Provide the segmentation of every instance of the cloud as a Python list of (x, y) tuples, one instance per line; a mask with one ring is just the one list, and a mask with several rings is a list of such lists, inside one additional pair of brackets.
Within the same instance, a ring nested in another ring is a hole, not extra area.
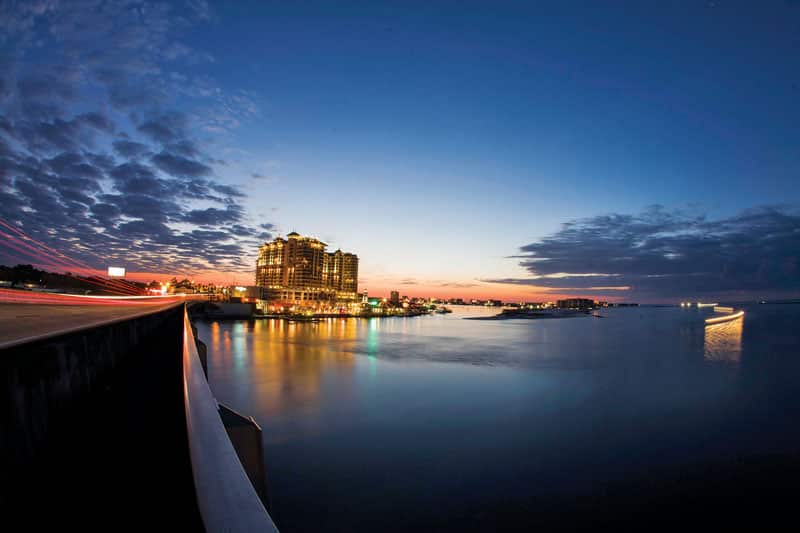
[(711, 294), (750, 297), (796, 294), (800, 289), (800, 211), (790, 207), (760, 207), (749, 209), (727, 218), (712, 220), (703, 215), (690, 215), (680, 211), (668, 211), (660, 206), (653, 206), (638, 215), (612, 214), (576, 220), (564, 224), (558, 232), (520, 248), (520, 265), (530, 273), (529, 278), (484, 280), (494, 282), (533, 286), (553, 291), (576, 292), (599, 291), (628, 291), (643, 298), (672, 299)]
[(208, 166), (197, 161), (188, 158), (162, 151), (162, 152), (152, 157), (152, 162), (162, 171), (178, 178), (195, 178), (208, 176), (212, 174), (212, 169)]
[(147, 120), (138, 126), (138, 131), (144, 134), (154, 141), (164, 144), (179, 141), (187, 136), (188, 118), (183, 112), (172, 111), (174, 112), (162, 113)]
[(114, 151), (120, 156), (126, 158), (135, 158), (143, 156), (149, 152), (150, 148), (147, 144), (137, 142), (124, 139), (120, 139), (113, 142)]
[(449, 282), (445, 281), (447, 282), (442, 282), (438, 283), (438, 287), (461, 288), (469, 288), (474, 287), (478, 285), (478, 283), (468, 282)]
[(189, 211), (184, 218), (185, 221), (193, 224), (204, 226), (217, 226), (228, 223), (237, 222), (241, 219), (242, 215), (241, 207), (230, 205), (225, 209), (212, 208), (193, 210)]
[[(197, 62), (209, 60), (208, 54), (190, 48), (176, 37), (197, 22), (214, 19), (205, 1), (160, 4), (124, 0), (85, 0), (81, 2), (0, 2), (0, 41), (5, 49), (0, 61), (0, 217), (40, 241), (77, 259), (100, 268), (109, 263), (124, 264), (131, 270), (178, 272), (212, 269), (242, 272), (252, 270), (259, 239), (269, 236), (270, 224), (253, 225), (241, 204), (242, 190), (216, 177), (211, 166), (219, 159), (196, 134), (210, 124), (232, 126), (259, 113), (251, 95), (238, 91), (228, 94), (213, 79), (190, 74)], [(0, 241), (0, 263), (26, 260), (7, 243)], [(41, 261), (52, 261), (53, 257), (37, 257)]]
[[(30, 152), (38, 154), (45, 154), (60, 151), (75, 151), (85, 148), (92, 148), (96, 137), (100, 134), (113, 132), (114, 126), (110, 119), (97, 112), (79, 114), (67, 120), (54, 116), (47, 119), (40, 117), (36, 120), (21, 119), (5, 125), (11, 138), (20, 143)], [(60, 108), (51, 110), (52, 115), (62, 115), (64, 111)]]

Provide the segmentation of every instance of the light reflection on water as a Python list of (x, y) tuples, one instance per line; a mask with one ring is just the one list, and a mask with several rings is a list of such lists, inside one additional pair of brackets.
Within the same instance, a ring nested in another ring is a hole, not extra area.
[(209, 380), (217, 399), (255, 418), (264, 429), (265, 449), (275, 517), (282, 531), (317, 531), (334, 522), (339, 530), (358, 531), (428, 529), (444, 516), (451, 531), (475, 528), (477, 508), (490, 517), (525, 512), (542, 496), (592, 491), (616, 480), (682, 464), (695, 464), (748, 454), (800, 449), (800, 438), (794, 416), (800, 412), (795, 376), (800, 375), (796, 327), (800, 306), (754, 306), (745, 319), (704, 328), (710, 309), (651, 308), (604, 310), (602, 319), (587, 317), (554, 320), (464, 321), (464, 315), (493, 314), (494, 310), (456, 308), (454, 315), (372, 320), (331, 319), (313, 323), (266, 320), (197, 323), (200, 337), (209, 345)]
[(732, 321), (709, 325), (705, 326), (705, 347), (704, 352), (706, 360), (733, 363), (737, 363), (740, 361), (742, 349), (742, 336), (744, 319), (737, 319)]

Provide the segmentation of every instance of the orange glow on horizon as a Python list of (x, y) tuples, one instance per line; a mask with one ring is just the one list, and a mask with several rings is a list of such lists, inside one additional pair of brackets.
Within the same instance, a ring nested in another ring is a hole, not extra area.
[[(444, 299), (454, 298), (487, 300), (494, 299), (510, 302), (546, 302), (566, 298), (583, 297), (611, 302), (628, 301), (624, 294), (628, 292), (616, 290), (620, 296), (606, 294), (589, 290), (582, 292), (578, 289), (568, 292), (558, 292), (542, 287), (500, 283), (490, 283), (478, 281), (454, 281), (451, 286), (444, 286), (440, 283), (435, 284), (417, 283), (413, 284), (403, 283), (403, 278), (399, 278), (396, 283), (386, 279), (372, 282), (367, 278), (359, 281), (358, 292), (362, 294), (365, 289), (370, 296), (389, 296), (391, 291), (398, 291), (402, 296)], [(251, 286), (255, 284), (255, 272), (230, 272), (207, 270), (190, 274), (182, 273), (142, 271), (127, 271), (124, 278), (118, 278), (142, 283), (157, 282), (165, 282), (175, 278), (179, 281), (188, 279), (195, 283), (228, 286), (232, 285)], [(82, 276), (95, 276), (106, 277), (106, 271), (75, 268), (70, 270), (74, 274)], [(44, 270), (59, 273), (57, 269), (43, 265), (34, 265)]]
[[(368, 279), (359, 281), (358, 293), (367, 290), (370, 296), (389, 296), (390, 292), (395, 290), (408, 297), (416, 297), (445, 299), (454, 298), (487, 300), (496, 299), (506, 302), (545, 302), (566, 298), (583, 297), (612, 302), (625, 301), (626, 297), (603, 294), (593, 294), (594, 291), (581, 292), (577, 291), (565, 293), (548, 290), (541, 287), (512, 284), (477, 282), (465, 282), (465, 286), (445, 286), (420, 283), (411, 285), (398, 282), (396, 284), (383, 280), (371, 284)], [(187, 277), (196, 283), (223, 285), (255, 285), (254, 274), (246, 273), (231, 273), (216, 271), (207, 271), (189, 276), (152, 272), (127, 272), (126, 279), (143, 282), (168, 280), (174, 277), (180, 280)]]
[(390, 292), (395, 290), (408, 297), (417, 297), (445, 299), (454, 298), (487, 300), (492, 298), (506, 302), (544, 302), (567, 298), (583, 297), (599, 300), (612, 302), (623, 301), (624, 297), (601, 294), (591, 294), (596, 291), (562, 293), (545, 289), (541, 287), (509, 284), (477, 282), (473, 285), (468, 287), (443, 287), (439, 285), (413, 284), (398, 284), (394, 285), (389, 282), (371, 283), (367, 280), (359, 283), (359, 294), (366, 290), (370, 296), (388, 296)]

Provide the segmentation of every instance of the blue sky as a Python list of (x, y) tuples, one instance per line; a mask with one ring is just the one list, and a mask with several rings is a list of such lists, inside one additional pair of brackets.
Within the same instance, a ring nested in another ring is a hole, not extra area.
[[(242, 225), (270, 224), (269, 233), (307, 232), (361, 256), (362, 286), (383, 292), (402, 281), (408, 292), (542, 295), (559, 289), (524, 281), (547, 272), (524, 258), (520, 266), (520, 248), (560, 234), (564, 222), (612, 214), (647, 216), (649, 206), (660, 203), (668, 213), (723, 223), (761, 206), (780, 206), (780, 212), (796, 215), (800, 127), (800, 2), (601, 3), (459, 2), (414, 3), (280, 2), (171, 4), (157, 13), (165, 22), (160, 51), (125, 48), (133, 56), (151, 54), (158, 79), (171, 78), (159, 102), (140, 105), (136, 113), (173, 108), (192, 116), (190, 137), (203, 151), (214, 178), (243, 192), (235, 200)], [(142, 119), (119, 107), (107, 112), (133, 132)], [(797, 291), (796, 270), (776, 286), (767, 279), (761, 291)], [(21, 33), (47, 32), (56, 11), (37, 16), (37, 24)], [(15, 61), (27, 69), (43, 48), (31, 47)], [(570, 271), (586, 274), (578, 253)], [(666, 288), (639, 296), (664, 299)], [(89, 105), (96, 103), (85, 84), (81, 91)], [(155, 19), (135, 18), (152, 30)], [(184, 227), (174, 219), (165, 219), (170, 228)], [(785, 247), (796, 243), (790, 231)], [(710, 269), (724, 270), (723, 260)]]

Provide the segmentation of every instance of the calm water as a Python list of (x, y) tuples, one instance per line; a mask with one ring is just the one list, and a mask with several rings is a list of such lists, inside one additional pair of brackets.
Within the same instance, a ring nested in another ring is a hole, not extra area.
[(800, 447), (798, 378), (800, 367), (797, 326), (800, 306), (792, 305), (747, 305), (745, 319), (706, 328), (703, 324), (711, 309), (641, 308), (603, 310), (604, 319), (585, 317), (554, 320), (472, 321), (461, 318), (488, 312), (482, 309), (458, 308), (452, 316), (290, 323), (278, 320), (198, 322), (199, 336), (209, 347), (209, 379), (219, 400), (244, 413), (253, 415), (263, 428), (273, 517), (283, 532), (303, 531), (472, 530), (530, 524), (558, 508), (673, 475), (734, 464), (744, 459), (795, 453)]

